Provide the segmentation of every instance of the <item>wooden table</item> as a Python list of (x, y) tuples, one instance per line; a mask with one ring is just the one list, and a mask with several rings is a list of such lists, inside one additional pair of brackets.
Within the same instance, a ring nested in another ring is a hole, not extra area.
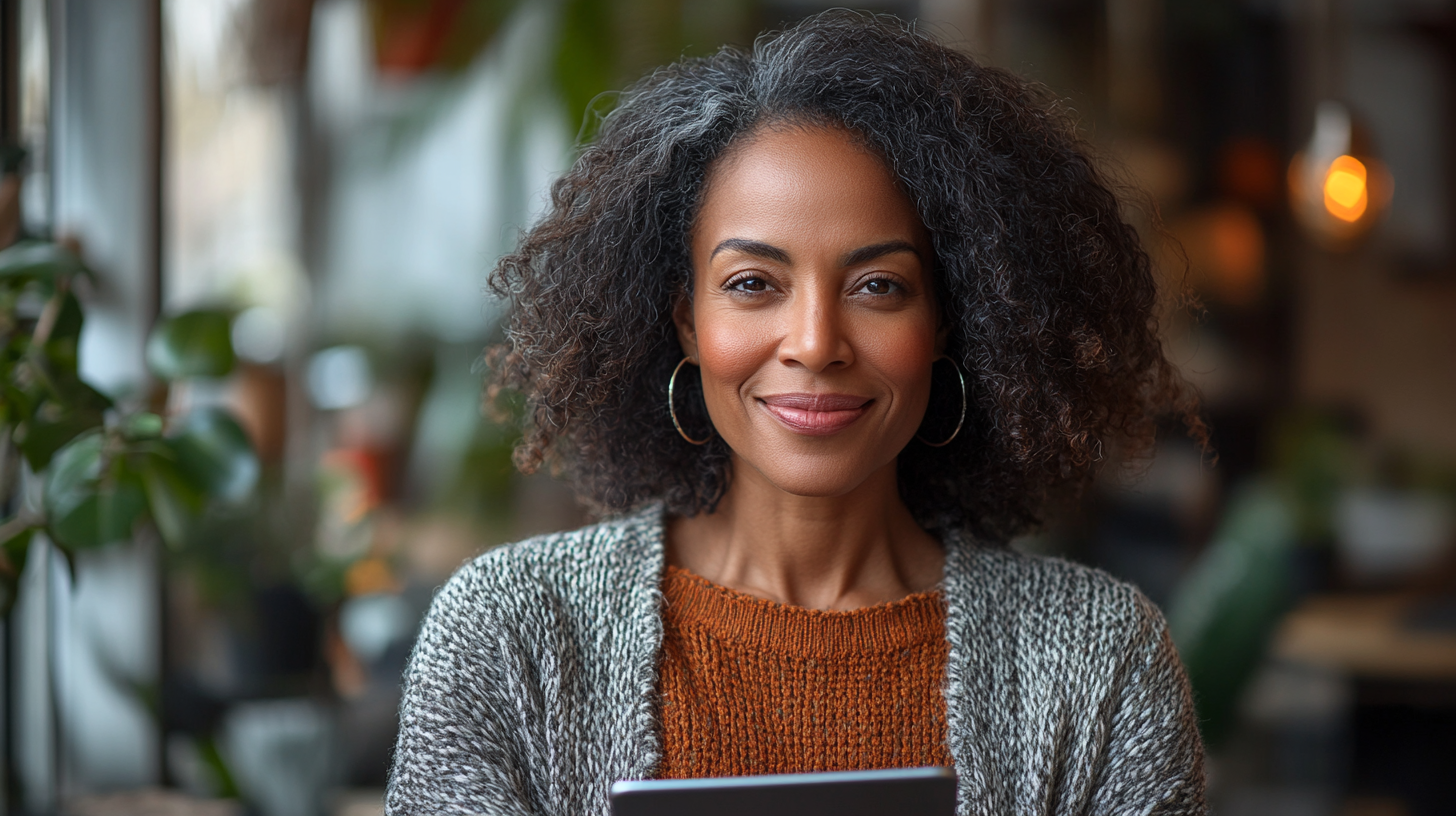
[(1317, 666), (1349, 677), (1352, 694), (1348, 716), (1349, 766), (1341, 775), (1347, 797), (1342, 814), (1447, 812), (1452, 793), (1448, 780), (1453, 759), (1453, 713), (1456, 709), (1456, 632), (1449, 630), (1418, 631), (1407, 624), (1411, 612), (1423, 602), (1418, 593), (1324, 595), (1308, 598), (1291, 611), (1276, 630), (1270, 649), (1275, 661)]
[(1456, 681), (1456, 631), (1414, 631), (1404, 624), (1407, 615), (1420, 598), (1407, 594), (1315, 596), (1304, 601), (1284, 619), (1273, 639), (1272, 654), (1275, 658), (1342, 670), (1353, 676), (1373, 679), (1407, 681)]

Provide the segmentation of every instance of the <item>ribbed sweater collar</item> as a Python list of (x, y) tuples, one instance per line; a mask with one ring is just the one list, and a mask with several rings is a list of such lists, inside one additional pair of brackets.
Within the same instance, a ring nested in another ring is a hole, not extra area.
[(663, 583), (667, 613), (677, 624), (704, 629), (718, 639), (737, 642), (765, 652), (782, 652), (817, 658), (829, 658), (857, 653), (891, 653), (945, 637), (943, 600), (938, 590), (918, 593), (897, 601), (851, 611), (825, 611), (785, 605), (732, 590), (683, 569), (668, 566)]

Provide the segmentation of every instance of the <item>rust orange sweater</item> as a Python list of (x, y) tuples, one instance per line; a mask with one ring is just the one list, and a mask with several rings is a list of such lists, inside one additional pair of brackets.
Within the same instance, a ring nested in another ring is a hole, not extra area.
[(896, 602), (849, 612), (825, 612), (781, 605), (721, 587), (680, 568), (668, 567), (663, 582), (665, 601), (660, 689), (663, 736), (660, 778), (678, 778), (865, 769), (953, 764), (946, 746), (946, 712), (942, 693), (947, 657), (944, 602), (939, 592), (920, 593)]

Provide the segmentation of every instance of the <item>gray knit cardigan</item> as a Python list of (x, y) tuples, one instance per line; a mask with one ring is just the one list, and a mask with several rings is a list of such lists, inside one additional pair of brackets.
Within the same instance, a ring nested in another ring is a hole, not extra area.
[[(434, 598), (406, 673), (399, 735), (385, 805), (388, 814), (607, 814), (609, 786), (614, 780), (652, 778), (660, 755), (657, 691), (664, 557), (662, 511), (654, 508), (639, 515), (497, 548), (462, 567)], [(947, 602), (948, 665), (944, 688), (948, 717), (948, 743), (958, 777), (958, 814), (1205, 814), (1202, 748), (1185, 675), (1160, 612), (1134, 588), (1097, 571), (1059, 560), (1031, 557), (958, 539), (948, 540), (942, 588)]]

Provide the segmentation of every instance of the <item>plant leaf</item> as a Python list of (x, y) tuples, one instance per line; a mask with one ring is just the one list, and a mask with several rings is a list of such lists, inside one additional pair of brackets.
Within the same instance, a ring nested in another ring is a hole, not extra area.
[(81, 435), (56, 453), (46, 474), (43, 502), (48, 518), (48, 531), (58, 544), (76, 548), (96, 547), (129, 538), (134, 525), (146, 510), (146, 497), (140, 478), (119, 458), (107, 462), (104, 453), (105, 438), (100, 431), (92, 431)]
[(74, 550), (70, 547), (56, 540), (54, 536), (47, 529), (47, 533), (51, 539), (50, 543), (54, 549), (61, 557), (67, 568), (68, 576), (72, 587), (75, 587), (78, 581), (78, 575)]
[(212, 793), (219, 798), (226, 799), (236, 799), (240, 794), (233, 774), (227, 762), (219, 750), (215, 741), (210, 735), (197, 739), (197, 748), (204, 765), (212, 771), (216, 788)]
[(183, 419), (174, 435), (167, 440), (182, 473), (211, 497), (230, 502), (242, 501), (251, 494), (259, 477), (260, 463), (246, 433), (227, 411), (210, 406), (191, 412)]
[(124, 417), (121, 422), (121, 430), (125, 438), (129, 441), (141, 441), (161, 438), (164, 427), (163, 419), (159, 415), (149, 412), (138, 412)]
[(143, 454), (139, 469), (153, 520), (165, 543), (173, 549), (181, 549), (186, 543), (204, 504), (204, 494), (198, 486), (190, 482), (172, 458), (158, 453)]
[(76, 255), (54, 243), (35, 240), (26, 240), (18, 242), (0, 252), (0, 280), (13, 286), (32, 281), (52, 283), (59, 277), (90, 273)]
[(46, 365), (54, 378), (79, 380), (79, 340), (84, 321), (84, 314), (79, 301), (72, 291), (66, 291), (62, 297), (54, 322), (42, 349), (31, 349), (32, 353), (39, 352), (43, 357)]
[(0, 542), (0, 556), (4, 557), (4, 562), (0, 564), (0, 571), (8, 571), (18, 575), (24, 571), (29, 545), (38, 527), (32, 526), (24, 526)]
[(17, 445), (31, 468), (38, 472), (47, 467), (58, 450), (87, 431), (99, 428), (103, 422), (100, 412), (72, 412), (53, 419), (44, 417), (44, 412), (40, 412), (17, 429), (16, 437)]
[(53, 343), (59, 340), (68, 340), (75, 341), (80, 335), (84, 322), (84, 312), (79, 300), (73, 292), (68, 290), (63, 297), (56, 321), (51, 330), (49, 342)]
[(30, 545), (36, 531), (36, 527), (25, 527), (17, 533), (0, 542), (0, 554), (4, 560), (0, 564), (0, 619), (7, 617), (17, 600), (19, 583), (25, 569)]
[(13, 426), (32, 414), (34, 406), (28, 395), (22, 390), (7, 382), (0, 385), (0, 425)]
[(213, 310), (196, 310), (168, 318), (157, 325), (148, 340), (146, 348), (146, 362), (153, 373), (161, 379), (169, 381), (190, 377), (223, 377), (232, 370), (235, 358), (231, 342), (229, 317), (225, 312)]
[(101, 469), (101, 457), (104, 440), (102, 433), (98, 430), (81, 435), (63, 448), (54, 458), (46, 474), (43, 501), (48, 516), (53, 520), (70, 512), (94, 495)]

